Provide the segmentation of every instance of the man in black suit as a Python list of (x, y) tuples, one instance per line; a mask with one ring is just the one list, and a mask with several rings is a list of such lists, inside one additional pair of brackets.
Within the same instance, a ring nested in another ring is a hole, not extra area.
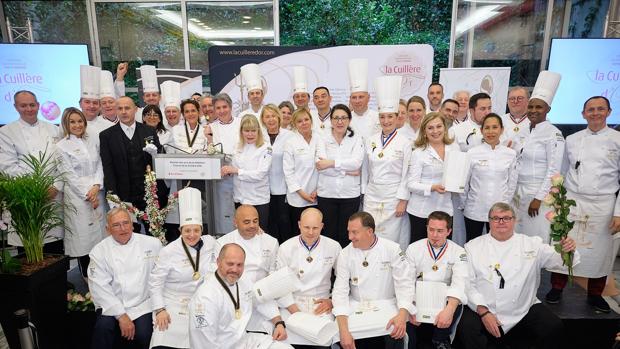
[[(100, 152), (104, 176), (104, 184), (105, 190), (117, 195), (123, 201), (131, 203), (140, 210), (144, 210), (146, 206), (144, 198), (145, 192), (144, 181), (147, 164), (152, 167), (152, 156), (142, 149), (150, 143), (156, 147), (158, 152), (162, 151), (155, 129), (135, 121), (136, 106), (130, 97), (120, 97), (117, 103), (118, 115), (120, 122), (100, 133)], [(145, 223), (145, 229), (148, 233), (148, 227)]]

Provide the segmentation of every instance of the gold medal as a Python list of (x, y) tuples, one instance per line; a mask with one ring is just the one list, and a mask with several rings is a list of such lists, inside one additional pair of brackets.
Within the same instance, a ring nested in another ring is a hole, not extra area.
[(196, 271), (193, 274), (192, 278), (194, 279), (192, 280), (199, 280), (201, 276), (200, 272)]
[(495, 269), (499, 269), (500, 268), (500, 264), (498, 263), (499, 264), (495, 264)]
[(320, 128), (323, 129), (325, 128), (325, 125), (323, 124), (321, 124)]
[(382, 153), (384, 152), (380, 152), (378, 155), (379, 158), (382, 158), (384, 154)]
[(238, 320), (240, 320), (242, 315), (241, 310), (239, 309), (235, 309), (235, 318)]
[(307, 262), (310, 263), (314, 260), (313, 259), (311, 256), (308, 256), (306, 259)]
[(519, 127), (517, 126), (515, 126), (513, 130), (515, 131), (513, 132), (518, 132), (519, 131)]
[(299, 274), (303, 274), (304, 272), (304, 271), (300, 269), (299, 272)]
[(368, 267), (369, 264), (365, 259), (362, 264), (363, 267)]
[(432, 268), (433, 271), (437, 271), (438, 270), (438, 266), (437, 265), (433, 265)]

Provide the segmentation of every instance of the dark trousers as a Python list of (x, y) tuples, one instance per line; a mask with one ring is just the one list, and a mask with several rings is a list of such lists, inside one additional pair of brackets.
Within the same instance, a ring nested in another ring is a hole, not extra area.
[(410, 243), (423, 239), (427, 237), (427, 218), (423, 218), (408, 214), (410, 222), (411, 239)]
[(86, 278), (88, 277), (87, 273), (88, 267), (90, 260), (89, 255), (83, 255), (85, 256), (78, 257), (78, 266), (81, 273), (84, 278)]
[(153, 329), (152, 316), (151, 312), (143, 315), (133, 321), (135, 328), (134, 340), (130, 341), (122, 338), (120, 328), (118, 322), (114, 316), (105, 316), (101, 314), (100, 308), (97, 312), (97, 319), (93, 330), (92, 345), (92, 349), (114, 349), (121, 348), (144, 349), (148, 349), (150, 342)]
[(285, 236), (285, 241), (292, 237), (299, 235), (300, 231), (299, 230), (298, 222), (302, 213), (305, 209), (313, 207), (313, 208), (317, 208), (318, 207), (314, 205), (305, 207), (296, 207), (289, 205), (289, 207), (291, 227), (292, 228), (288, 236)]
[[(265, 204), (259, 205), (250, 205), (252, 206), (257, 210), (259, 219), (259, 225), (261, 229), (265, 232), (269, 233), (268, 228), (269, 230), (269, 203)], [(235, 210), (240, 206), (243, 204), (235, 202), (234, 204)]]
[(448, 328), (438, 328), (432, 324), (427, 323), (423, 323), (418, 326), (414, 326), (411, 322), (407, 322), (407, 334), (409, 338), (408, 345), (408, 349), (416, 349), (418, 342), (427, 338), (427, 336), (422, 335), (431, 332), (430, 340), (434, 342), (441, 342), (443, 343), (450, 342), (450, 335), (454, 329), (457, 321), (463, 310), (463, 305), (459, 305), (455, 311), (452, 322)]
[(466, 307), (457, 329), (457, 334), (464, 349), (485, 349), (491, 342), (496, 346), (511, 343), (516, 340), (522, 341), (528, 339), (529, 346), (541, 349), (553, 349), (560, 348), (562, 340), (564, 329), (562, 321), (545, 306), (539, 303), (532, 306), (528, 312), (521, 321), (507, 333), (504, 333), (500, 326), (501, 338), (494, 338), (485, 328), (478, 314)]
[(355, 345), (356, 349), (404, 349), (404, 343), (403, 339), (397, 340), (393, 339), (388, 335), (386, 336), (374, 337), (355, 340)]
[[(590, 296), (600, 296), (605, 288), (607, 275), (599, 278), (588, 278), (587, 294)], [(552, 288), (563, 290), (567, 283), (568, 279), (568, 275), (564, 274), (557, 273), (551, 272), (551, 282)]]
[(277, 239), (280, 244), (286, 241), (285, 236), (289, 236), (292, 228), (290, 219), (289, 206), (286, 202), (286, 195), (271, 195), (269, 206), (269, 228), (268, 233), (272, 236)]
[(485, 227), (488, 233), (489, 231), (489, 222), (483, 222), (470, 219), (468, 217), (464, 217), (466, 232), (466, 242), (467, 242), (477, 237), (481, 236), (483, 232)]
[(349, 217), (356, 212), (358, 212), (360, 204), (360, 197), (342, 199), (318, 197), (318, 208), (323, 214), (323, 219), (324, 227), (322, 231), (322, 234), (340, 243), (343, 248), (347, 246), (349, 243), (347, 226)]
[(330, 347), (316, 346), (306, 345), (291, 345), (296, 349), (328, 349), (332, 347)]

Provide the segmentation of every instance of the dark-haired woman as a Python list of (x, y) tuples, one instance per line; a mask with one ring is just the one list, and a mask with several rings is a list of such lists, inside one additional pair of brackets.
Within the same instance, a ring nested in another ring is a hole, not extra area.
[(207, 140), (199, 122), (200, 112), (200, 105), (195, 101), (190, 99), (188, 100), (184, 100), (181, 104), (181, 113), (185, 121), (173, 127), (172, 131), (175, 147), (189, 153), (201, 152), (207, 143)]
[(317, 192), (318, 198), (318, 207), (324, 215), (323, 221), (324, 225), (323, 234), (339, 242), (343, 248), (349, 243), (347, 228), (348, 218), (358, 210), (360, 204), (361, 186), (361, 168), (364, 156), (364, 147), (362, 138), (354, 133), (350, 127), (351, 117), (351, 112), (349, 108), (341, 103), (333, 107), (331, 111), (331, 133), (319, 143), (318, 152), (318, 159), (316, 166), (319, 172)]
[(164, 144), (169, 144), (172, 140), (172, 133), (168, 131), (165, 127), (163, 123), (163, 115), (159, 107), (155, 105), (148, 105), (143, 108), (142, 113), (143, 122), (147, 125), (152, 127), (156, 130), (160, 143), (165, 148)]

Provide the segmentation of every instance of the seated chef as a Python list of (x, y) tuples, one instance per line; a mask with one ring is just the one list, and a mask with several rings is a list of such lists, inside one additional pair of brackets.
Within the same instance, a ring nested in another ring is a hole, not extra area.
[[(349, 219), (347, 229), (351, 243), (341, 251), (337, 261), (336, 279), (332, 293), (333, 313), (336, 317), (340, 335), (340, 344), (343, 349), (383, 348), (387, 345), (402, 345), (402, 340), (406, 332), (406, 323), (410, 315), (416, 312), (413, 302), (414, 284), (410, 274), (409, 266), (404, 254), (397, 243), (375, 236), (375, 220), (369, 213), (361, 211), (353, 214)], [(350, 317), (356, 313), (363, 313), (369, 309), (380, 312), (386, 300), (395, 300), (394, 316), (380, 325), (389, 331), (389, 336), (378, 336), (366, 338), (354, 338), (350, 330)]]
[[(513, 232), (516, 219), (514, 208), (502, 202), (493, 204), (489, 211), (490, 233), (478, 237), (468, 242), (465, 246), (469, 267), (470, 284), (466, 292), (468, 304), (465, 308), (457, 329), (457, 335), (465, 349), (484, 349), (509, 342), (516, 338), (528, 338), (535, 348), (559, 348), (562, 341), (563, 327), (562, 321), (538, 300), (536, 296), (540, 281), (540, 268), (563, 268), (563, 262), (560, 254), (551, 245), (544, 243), (540, 237), (523, 235)], [(566, 252), (575, 251), (576, 242), (568, 237), (560, 241), (562, 250)], [(575, 266), (579, 261), (579, 253), (575, 252), (573, 262)]]
[(90, 253), (90, 263), (88, 269), (88, 282), (93, 301), (97, 309), (97, 318), (93, 332), (92, 349), (113, 349), (129, 344), (141, 349), (148, 349), (153, 329), (152, 313), (153, 309), (148, 289), (149, 276), (162, 246), (160, 241), (155, 237), (133, 233), (133, 225), (129, 213), (126, 209), (118, 207), (110, 210), (107, 215), (106, 230), (110, 235), (95, 246)]
[[(465, 251), (462, 247), (447, 238), (452, 233), (452, 218), (447, 213), (440, 211), (434, 211), (428, 216), (427, 231), (427, 238), (412, 243), (407, 249), (406, 254), (410, 267), (412, 278), (417, 282), (439, 282), (447, 285), (447, 298), (445, 307), (436, 315), (434, 323), (420, 323), (415, 314), (410, 317), (411, 323), (407, 324), (407, 332), (409, 336), (408, 348), (416, 348), (417, 336), (416, 337), (417, 328), (432, 327), (432, 339), (433, 347), (439, 349), (451, 348), (451, 342), (450, 337), (462, 312), (462, 304), (466, 303), (465, 289), (468, 280), (467, 259)], [(416, 304), (419, 311), (421, 304)]]

